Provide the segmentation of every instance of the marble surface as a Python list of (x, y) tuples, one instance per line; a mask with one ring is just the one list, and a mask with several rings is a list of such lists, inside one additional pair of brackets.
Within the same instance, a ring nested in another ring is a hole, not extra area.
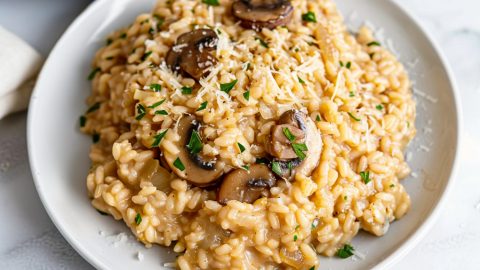
[[(477, 14), (480, 9), (480, 0), (458, 0), (454, 2), (447, 0), (394, 0), (403, 6), (421, 22), (440, 45), (452, 67), (459, 86), (463, 106), (464, 126), (464, 135), (461, 147), (460, 164), (457, 177), (446, 206), (432, 230), (428, 234), (403, 260), (392, 269), (480, 269), (480, 257), (475, 254), (480, 245), (480, 180), (477, 171), (480, 166), (480, 88), (480, 19)], [(61, 236), (48, 217), (40, 201), (32, 181), (28, 161), (26, 145), (26, 113), (18, 113), (0, 121), (0, 215), (3, 219), (0, 223), (0, 269), (93, 269), (90, 265), (77, 254)], [(62, 0), (18, 0), (14, 1), (0, 0), (0, 25), (17, 34), (46, 56), (69, 23), (89, 4), (89, 0), (66, 1)]]

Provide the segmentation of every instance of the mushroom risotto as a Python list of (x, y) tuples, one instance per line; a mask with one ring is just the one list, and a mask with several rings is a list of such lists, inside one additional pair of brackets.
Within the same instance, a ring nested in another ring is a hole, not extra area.
[(347, 30), (334, 2), (327, 0), (159, 0), (151, 13), (140, 14), (132, 24), (109, 35), (106, 44), (96, 52), (91, 75), (93, 91), (87, 102), (90, 107), (80, 119), (81, 130), (94, 138), (90, 153), (92, 166), (87, 178), (88, 193), (96, 209), (126, 223), (136, 237), (148, 247), (154, 244), (170, 246), (179, 254), (175, 266), (181, 269), (319, 269), (321, 262), (317, 254), (346, 258), (356, 253), (350, 242), (360, 229), (377, 236), (385, 235), (391, 222), (402, 217), (410, 207), (410, 199), (400, 181), (410, 173), (402, 151), (415, 134), (415, 107), (406, 71), (396, 58), (375, 39), (371, 31), (364, 27), (353, 34)]

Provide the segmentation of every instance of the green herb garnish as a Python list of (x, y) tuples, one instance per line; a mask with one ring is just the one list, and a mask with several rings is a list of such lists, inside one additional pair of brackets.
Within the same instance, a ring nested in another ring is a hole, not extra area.
[(278, 175), (282, 175), (281, 170), (280, 163), (278, 162), (273, 161), (271, 167), (272, 171)]
[(249, 165), (243, 165), (242, 167), (244, 170), (249, 171)]
[(106, 57), (105, 60), (111, 60), (115, 58), (112, 56), (108, 57)]
[(175, 167), (181, 171), (184, 171), (185, 170), (185, 166), (184, 165), (180, 159), (181, 158), (177, 157), (173, 164)]
[(360, 118), (356, 118), (351, 112), (348, 112), (348, 115), (354, 120), (358, 122), (362, 120)]
[(384, 108), (383, 105), (379, 104), (378, 106), (377, 104), (375, 108), (378, 110), (382, 110)]
[(247, 91), (243, 93), (243, 97), (244, 97), (246, 101), (249, 101), (250, 94), (250, 90), (247, 90)]
[(295, 153), (301, 160), (305, 159), (306, 155), (304, 152), (304, 151), (308, 151), (308, 150), (307, 146), (303, 143), (292, 143), (292, 147)]
[(122, 39), (124, 39), (128, 36), (127, 35), (126, 33), (122, 33), (119, 37)]
[(313, 267), (309, 268), (309, 270), (315, 270), (315, 266), (311, 266)]
[(152, 147), (158, 147), (161, 141), (164, 137), (166, 134), (168, 130), (167, 128), (166, 130), (154, 136), (154, 141), (151, 146)]
[(80, 115), (79, 121), (80, 127), (84, 127), (86, 123), (87, 119), (86, 117), (82, 115), (81, 117)]
[(340, 66), (343, 67), (344, 65), (345, 64), (341, 61), (339, 61)]
[(305, 81), (299, 77), (298, 78), (299, 83), (304, 84), (305, 84)]
[(365, 184), (367, 184), (371, 181), (370, 176), (370, 172), (368, 171), (364, 171), (360, 172), (360, 174), (361, 178)]
[(168, 115), (168, 112), (165, 110), (158, 110), (157, 112), (156, 110), (154, 114), (159, 115)]
[(350, 91), (349, 93), (349, 97), (354, 97), (355, 95), (353, 91)]
[(371, 46), (381, 46), (381, 44), (380, 43), (376, 41), (373, 41), (369, 43), (366, 45), (370, 47)]
[(114, 41), (110, 38), (109, 37), (106, 41), (106, 45), (108, 46), (109, 45)]
[(164, 99), (160, 101), (153, 104), (154, 105), (148, 106), (148, 108), (152, 108), (152, 109), (157, 107), (164, 103), (165, 101), (165, 99)]
[(86, 112), (87, 114), (95, 111), (99, 109), (100, 107), (100, 102), (98, 102), (94, 103), (91, 107), (90, 106)]
[(337, 251), (336, 256), (341, 258), (344, 259), (349, 257), (353, 255), (354, 248), (350, 245), (349, 244), (345, 244), (344, 247), (338, 250)]
[(142, 220), (142, 217), (140, 213), (137, 213), (136, 218), (135, 216), (135, 221), (136, 225), (137, 225), (141, 224)]
[(298, 240), (298, 236), (295, 234), (293, 238), (295, 242), (296, 241)]
[(317, 115), (316, 117), (316, 121), (319, 122), (321, 121), (321, 119), (320, 115)]
[(348, 69), (350, 69), (351, 65), (351, 62), (349, 62), (351, 61), (347, 62), (346, 67)]
[(192, 87), (187, 87), (185, 86), (181, 88), (181, 91), (183, 95), (191, 94), (193, 89)]
[(234, 80), (229, 83), (220, 84), (220, 90), (228, 94), (231, 91), (238, 81), (239, 80)]
[(155, 84), (152, 84), (148, 87), (155, 92), (160, 92), (162, 88), (160, 84), (159, 84), (153, 83)]
[(206, 101), (202, 103), (201, 103), (200, 107), (196, 110), (199, 111), (204, 110), (207, 106), (208, 102)]
[(392, 188), (396, 186), (394, 184), (389, 184), (391, 185), (388, 187)]
[(203, 146), (203, 144), (201, 138), (199, 134), (196, 130), (193, 130), (188, 144), (187, 143), (187, 148), (189, 149), (191, 154), (197, 154), (202, 150)]
[(138, 113), (135, 119), (137, 120), (137, 121), (142, 119), (145, 116), (146, 112), (145, 108), (142, 104), (138, 104), (137, 107), (137, 113)]
[(283, 132), (286, 138), (291, 142), (293, 142), (294, 141), (296, 137), (293, 135), (289, 129), (289, 128), (286, 127), (282, 129)]
[(258, 164), (268, 164), (269, 162), (270, 161), (266, 158), (256, 158), (256, 159), (255, 163)]
[(96, 68), (94, 68), (89, 74), (87, 78), (89, 80), (93, 80), (96, 74), (102, 70), (98, 67)]
[(244, 152), (246, 148), (240, 143), (237, 143), (237, 145), (239, 148), (241, 153), (243, 153)]
[(316, 18), (315, 13), (314, 13), (310, 11), (306, 12), (308, 13), (302, 14), (302, 20), (308, 22), (312, 22), (316, 23), (317, 22)]
[(202, 0), (202, 2), (208, 5), (215, 6), (219, 6), (219, 1), (217, 0)]
[(99, 134), (95, 132), (92, 136), (92, 139), (93, 143), (97, 143), (100, 139), (100, 134)]
[(153, 52), (151, 51), (149, 51), (145, 53), (144, 54), (141, 58), (141, 61), (145, 61)]
[(269, 45), (262, 39), (258, 37), (255, 37), (255, 40), (259, 41), (260, 45), (266, 48), (269, 48)]

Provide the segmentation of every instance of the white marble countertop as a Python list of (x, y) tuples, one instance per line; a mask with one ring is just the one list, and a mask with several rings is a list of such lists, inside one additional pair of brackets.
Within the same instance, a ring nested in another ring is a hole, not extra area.
[[(460, 164), (454, 187), (448, 198), (447, 205), (433, 228), (417, 247), (412, 250), (394, 269), (480, 269), (480, 257), (475, 254), (480, 246), (480, 179), (477, 171), (480, 167), (480, 20), (477, 13), (480, 9), (480, 1), (476, 0), (394, 0), (403, 6), (421, 22), (439, 43), (451, 65), (459, 85), (464, 117), (464, 135), (461, 147)], [(0, 215), (3, 219), (0, 223), (0, 269), (92, 269), (92, 267), (75, 252), (61, 236), (48, 217), (40, 201), (32, 181), (28, 161), (26, 146), (26, 113), (19, 113), (0, 121)], [(61, 0), (29, 0), (7, 1), (0, 1), (0, 25), (17, 34), (46, 56), (69, 23), (87, 6), (90, 0), (65, 1)]]

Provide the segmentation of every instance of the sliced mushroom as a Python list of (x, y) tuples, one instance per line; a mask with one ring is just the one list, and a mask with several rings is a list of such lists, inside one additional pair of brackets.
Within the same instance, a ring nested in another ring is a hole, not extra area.
[(241, 202), (252, 203), (263, 195), (268, 195), (269, 188), (275, 185), (276, 179), (274, 175), (266, 165), (262, 164), (255, 164), (250, 167), (248, 171), (243, 169), (237, 169), (231, 172), (225, 177), (219, 190), (217, 199), (220, 203), (225, 204), (231, 200), (236, 200)]
[[(275, 157), (272, 164), (277, 163), (275, 169), (276, 173), (283, 178), (290, 180), (294, 177), (295, 173), (300, 173), (304, 175), (310, 175), (313, 170), (318, 164), (322, 147), (322, 142), (320, 133), (315, 124), (305, 113), (297, 110), (289, 110), (282, 114), (277, 122), (278, 124), (272, 128), (270, 135), (265, 144), (265, 148), (268, 153)], [(299, 158), (293, 149), (293, 143), (298, 144), (305, 144), (308, 150), (304, 152), (306, 157), (302, 160)], [(292, 142), (285, 136), (284, 129), (286, 126), (295, 138)]]
[(265, 28), (273, 29), (279, 26), (284, 26), (291, 20), (293, 12), (293, 7), (289, 0), (236, 0), (232, 6), (232, 12), (233, 16), (240, 20), (243, 27), (258, 30)]
[[(164, 151), (164, 156), (167, 163), (174, 173), (180, 177), (187, 180), (196, 186), (202, 187), (211, 185), (215, 183), (223, 173), (222, 164), (216, 160), (205, 160), (199, 153), (195, 154), (190, 151), (187, 147), (188, 144), (192, 135), (193, 130), (199, 130), (200, 125), (194, 116), (184, 115), (180, 120), (178, 124), (178, 134), (180, 138), (175, 144), (180, 152), (175, 155), (167, 151)], [(181, 165), (183, 165), (183, 171)]]
[(197, 29), (190, 32), (188, 32), (179, 36), (175, 45), (168, 51), (166, 58), (166, 63), (173, 71), (182, 72), (198, 80), (203, 76), (207, 74), (207, 70), (212, 66), (214, 66), (217, 62), (216, 58), (211, 53), (216, 47), (218, 41), (218, 37), (214, 31), (209, 29)]

